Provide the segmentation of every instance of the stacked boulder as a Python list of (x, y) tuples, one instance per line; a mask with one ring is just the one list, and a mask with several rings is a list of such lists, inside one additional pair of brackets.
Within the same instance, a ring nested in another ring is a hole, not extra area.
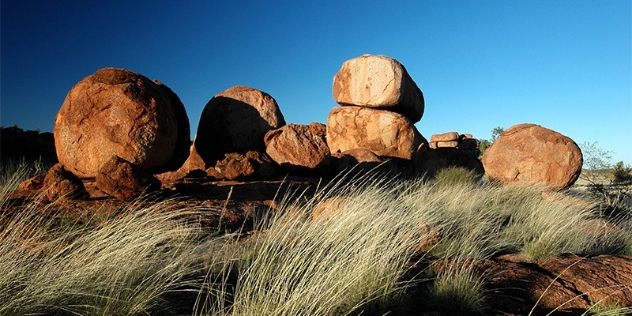
[[(146, 189), (156, 188), (155, 181), (147, 178), (157, 173), (178, 169), (188, 157), (188, 149), (190, 141), (189, 121), (183, 104), (174, 92), (162, 83), (151, 80), (137, 73), (124, 69), (104, 68), (83, 79), (70, 90), (56, 117), (54, 131), (55, 146), (61, 169), (65, 170), (86, 182), (111, 183), (107, 188), (97, 188), (105, 190), (110, 195), (129, 198), (135, 197)], [(127, 171), (116, 174), (127, 177), (142, 175), (142, 179), (121, 179), (117, 178), (99, 179), (105, 174), (112, 176), (109, 171), (101, 168), (111, 168), (113, 163), (125, 161)], [(116, 187), (116, 182), (129, 184), (125, 186)]]
[(442, 134), (436, 134), (432, 135), (428, 146), (420, 148), (417, 158), (417, 165), (419, 173), (432, 177), (440, 170), (449, 167), (459, 167), (468, 169), (473, 171), (480, 175), (484, 174), (484, 169), (482, 164), (478, 158), (480, 154), (479, 148), (479, 141), (470, 134), (460, 134), (456, 132), (447, 132)]
[(451, 148), (463, 150), (472, 155), (477, 156), (480, 154), (479, 147), (479, 141), (470, 134), (460, 134), (456, 132), (448, 132), (441, 134), (433, 134), (430, 141), (429, 145), (431, 149), (444, 148)]
[(344, 62), (333, 81), (333, 98), (341, 106), (331, 110), (327, 122), (327, 143), (331, 153), (338, 155), (361, 148), (370, 150), (375, 156), (388, 157), (410, 161), (414, 159), (420, 146), (425, 140), (413, 124), (422, 118), (425, 106), (422, 92), (409, 75), (403, 65), (396, 60), (385, 56), (364, 55)]

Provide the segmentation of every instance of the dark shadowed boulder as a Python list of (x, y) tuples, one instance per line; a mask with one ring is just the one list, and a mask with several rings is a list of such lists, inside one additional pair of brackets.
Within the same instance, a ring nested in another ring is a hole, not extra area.
[(268, 94), (256, 89), (241, 86), (237, 86), (228, 89), (216, 95), (208, 102), (203, 111), (199, 122), (195, 144), (196, 149), (202, 159), (210, 166), (214, 165), (216, 161), (224, 158), (224, 154), (237, 152), (244, 153), (250, 150), (265, 151), (265, 146), (263, 138), (267, 132), (285, 125), (285, 120), (275, 100)]

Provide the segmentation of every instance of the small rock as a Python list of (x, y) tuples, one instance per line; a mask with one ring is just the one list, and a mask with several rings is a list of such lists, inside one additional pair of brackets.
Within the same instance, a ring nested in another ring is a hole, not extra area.
[(44, 183), (45, 175), (37, 175), (23, 181), (19, 184), (19, 189), (20, 191), (33, 190), (38, 190), (42, 188)]
[(64, 168), (63, 164), (57, 163), (47, 173), (43, 181), (42, 187), (46, 192), (46, 197), (48, 201), (54, 201), (58, 199), (84, 199), (87, 195), (85, 188), (79, 178)]
[(97, 188), (102, 191), (120, 200), (129, 200), (138, 197), (144, 193), (154, 191), (160, 189), (160, 181), (151, 175), (138, 168), (137, 166), (122, 158), (114, 156), (101, 167), (95, 179)]

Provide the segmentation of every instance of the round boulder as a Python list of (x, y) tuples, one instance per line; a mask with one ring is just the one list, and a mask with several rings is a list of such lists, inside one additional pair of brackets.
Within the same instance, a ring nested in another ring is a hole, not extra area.
[(519, 124), (513, 126), (504, 132), (485, 152), (482, 159), (486, 175), (490, 181), (505, 184), (544, 185), (554, 190), (560, 190), (571, 186), (578, 178), (582, 168), (583, 160), (581, 150), (573, 140), (559, 133), (535, 124)]
[(217, 160), (223, 159), (224, 154), (236, 152), (244, 153), (250, 150), (264, 151), (264, 136), (267, 132), (285, 125), (285, 120), (275, 100), (268, 94), (259, 90), (242, 86), (237, 86), (228, 89), (214, 96), (206, 105), (201, 115), (195, 141), (195, 146), (200, 156), (207, 165), (214, 165)]
[(392, 111), (402, 114), (413, 122), (419, 122), (423, 115), (425, 104), (422, 92), (410, 76), (402, 64), (392, 58), (385, 56), (367, 54), (362, 56), (345, 61), (333, 81), (333, 97), (338, 104), (343, 105), (361, 106)]
[(188, 155), (189, 136), (189, 124), (184, 107), (177, 96), (167, 87), (160, 83), (156, 83), (137, 73), (124, 69), (104, 68), (82, 80), (70, 90), (56, 117), (54, 131), (55, 145), (59, 162), (69, 171), (81, 178), (95, 178), (99, 168), (113, 156), (118, 156), (134, 164), (140, 169), (153, 173), (175, 170), (182, 164)]

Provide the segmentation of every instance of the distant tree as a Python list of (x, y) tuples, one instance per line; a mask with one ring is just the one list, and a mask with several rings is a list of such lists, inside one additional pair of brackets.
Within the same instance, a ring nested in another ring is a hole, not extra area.
[(497, 140), (500, 135), (506, 130), (502, 127), (499, 126), (492, 129), (491, 141), (492, 143)]
[(619, 161), (614, 167), (613, 172), (613, 178), (612, 182), (615, 184), (628, 184), (632, 182), (632, 168), (629, 167), (624, 165), (623, 161)]
[(479, 149), (480, 153), (479, 158), (481, 158), (485, 150), (490, 147), (495, 140), (505, 131), (505, 129), (499, 126), (500, 127), (495, 127), (491, 132), (491, 140), (484, 139), (480, 139), (479, 142)]

